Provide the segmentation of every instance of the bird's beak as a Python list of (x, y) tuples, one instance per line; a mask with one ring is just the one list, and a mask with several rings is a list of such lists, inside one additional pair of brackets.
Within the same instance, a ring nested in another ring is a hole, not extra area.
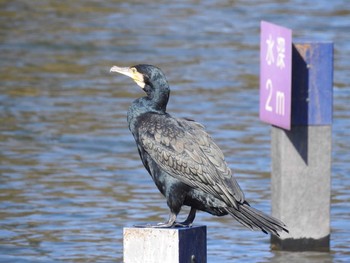
[(132, 72), (129, 67), (123, 67), (113, 66), (110, 70), (110, 72), (114, 72), (122, 74), (128, 76), (132, 78)]
[(123, 67), (113, 66), (110, 70), (110, 72), (114, 72), (122, 74), (127, 76), (131, 78), (143, 89), (145, 86), (144, 78), (143, 74), (139, 73), (135, 67)]

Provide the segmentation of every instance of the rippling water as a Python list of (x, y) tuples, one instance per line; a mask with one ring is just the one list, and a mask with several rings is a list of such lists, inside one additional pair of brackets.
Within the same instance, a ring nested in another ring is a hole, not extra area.
[(172, 86), (172, 94), (168, 110), (177, 116), (187, 116), (203, 123), (223, 150), (249, 200), (260, 210), (270, 212), (270, 145), (269, 126), (258, 120), (259, 26), (262, 19), (293, 28), (295, 39), (335, 41), (334, 102), (331, 247), (330, 253), (293, 253), (270, 251), (268, 236), (244, 229), (230, 218), (217, 218), (200, 212), (195, 222), (208, 225), (208, 262), (350, 262), (350, 208), (349, 147), (348, 132), (350, 128), (350, 74), (350, 47), (348, 33), (350, 26), (350, 7), (346, 1), (253, 1), (186, 1), (145, 3), (141, 1), (24, 1), (0, 1), (0, 206), (0, 262), (122, 262), (122, 227), (141, 222), (164, 220), (168, 212), (163, 198), (158, 192), (141, 164), (132, 138), (128, 130), (125, 116), (128, 106), (133, 99), (144, 94), (128, 79), (109, 74), (109, 68), (113, 65), (127, 66), (139, 63), (155, 64), (162, 68)]

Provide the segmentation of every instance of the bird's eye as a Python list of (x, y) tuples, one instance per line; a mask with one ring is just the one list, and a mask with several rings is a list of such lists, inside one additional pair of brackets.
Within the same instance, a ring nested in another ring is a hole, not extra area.
[(132, 73), (134, 74), (138, 73), (137, 72), (136, 68), (132, 67), (134, 68), (131, 68)]

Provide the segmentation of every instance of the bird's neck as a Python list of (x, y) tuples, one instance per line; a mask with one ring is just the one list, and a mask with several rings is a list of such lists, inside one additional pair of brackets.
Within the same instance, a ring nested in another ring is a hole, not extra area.
[(164, 105), (154, 103), (154, 97), (153, 99), (148, 96), (140, 98), (139, 98), (134, 101), (133, 102), (129, 108), (127, 115), (127, 119), (129, 126), (129, 128), (132, 132), (136, 126), (138, 120), (143, 114), (148, 113), (162, 114), (166, 114), (166, 104)]
[(168, 83), (164, 80), (162, 78), (162, 81), (157, 81), (155, 86), (154, 82), (152, 86), (145, 86), (144, 91), (148, 94), (146, 95), (148, 96), (143, 98), (147, 105), (146, 106), (148, 109), (162, 113), (166, 113), (166, 107), (168, 103), (170, 93), (170, 89)]

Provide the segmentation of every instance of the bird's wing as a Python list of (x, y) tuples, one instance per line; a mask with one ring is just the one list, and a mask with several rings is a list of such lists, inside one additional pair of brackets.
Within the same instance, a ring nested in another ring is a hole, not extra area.
[(144, 149), (164, 171), (190, 186), (211, 194), (231, 205), (235, 207), (237, 202), (244, 203), (244, 194), (236, 181), (233, 177), (230, 169), (225, 162), (223, 153), (206, 132), (201, 124), (187, 119), (176, 119), (169, 116), (149, 113), (139, 121), (139, 141)]

